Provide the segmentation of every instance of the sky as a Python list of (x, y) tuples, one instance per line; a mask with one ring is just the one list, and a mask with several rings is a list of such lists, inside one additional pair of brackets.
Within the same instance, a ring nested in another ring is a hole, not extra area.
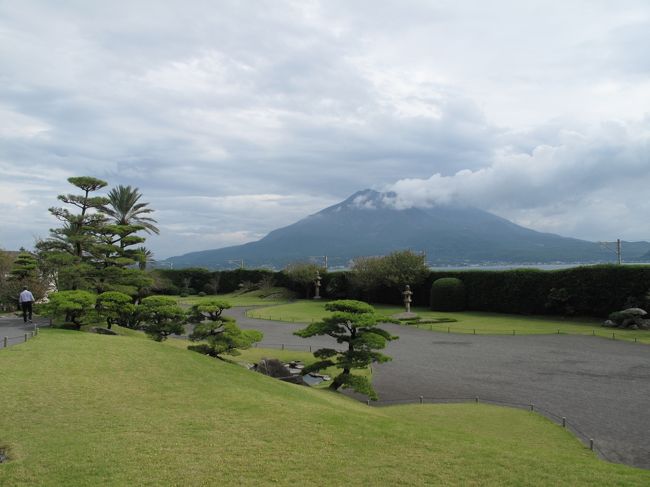
[(252, 241), (366, 188), (396, 192), (398, 207), (459, 204), (476, 206), (536, 230), (591, 240), (650, 240), (650, 55), (650, 3), (645, 0), (487, 1), (253, 0), (139, 0), (100, 2), (81, 0), (0, 0), (0, 249), (28, 248), (59, 224), (46, 210), (57, 205), (56, 195), (75, 191), (66, 178), (88, 174), (114, 185), (135, 185), (152, 208), (162, 234), (149, 237), (146, 243), (157, 259)]

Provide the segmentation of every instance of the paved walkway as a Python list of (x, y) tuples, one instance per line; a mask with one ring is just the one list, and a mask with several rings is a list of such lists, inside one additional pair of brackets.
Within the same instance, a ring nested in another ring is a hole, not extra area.
[[(416, 399), (420, 396), (436, 399), (481, 397), (487, 400), (536, 405), (562, 417), (595, 441), (596, 447), (607, 460), (650, 469), (650, 346), (591, 337), (560, 335), (503, 336), (443, 334), (399, 325), (385, 325), (386, 329), (401, 338), (391, 343), (386, 351), (394, 360), (374, 367), (373, 384), (383, 401)], [(264, 332), (264, 340), (259, 345), (276, 347), (280, 345), (303, 350), (310, 346), (333, 346), (332, 340), (324, 337), (302, 339), (291, 334), (306, 325), (246, 318), (243, 308), (228, 310), (242, 328), (254, 328)]]
[(4, 337), (8, 337), (8, 346), (24, 342), (24, 335), (33, 331), (35, 326), (41, 327), (49, 325), (49, 320), (34, 316), (33, 323), (24, 324), (22, 317), (17, 317), (14, 315), (0, 315), (0, 350), (4, 345)]

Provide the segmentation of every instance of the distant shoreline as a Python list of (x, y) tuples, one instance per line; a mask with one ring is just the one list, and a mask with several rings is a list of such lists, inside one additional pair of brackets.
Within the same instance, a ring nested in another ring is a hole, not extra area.
[[(471, 265), (430, 266), (429, 269), (435, 271), (461, 271), (465, 270), (469, 271), (474, 270), (501, 270), (524, 269), (553, 270), (559, 270), (585, 266), (604, 265), (610, 264), (615, 265), (615, 262), (599, 262), (597, 263), (586, 263), (542, 264), (499, 264), (487, 265), (477, 264)], [(650, 265), (650, 262), (625, 262), (621, 265)]]

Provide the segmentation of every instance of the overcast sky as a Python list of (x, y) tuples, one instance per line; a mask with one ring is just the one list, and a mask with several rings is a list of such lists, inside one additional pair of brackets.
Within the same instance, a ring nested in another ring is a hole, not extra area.
[(364, 188), (398, 191), (398, 205), (472, 204), (537, 230), (593, 240), (650, 240), (650, 3), (646, 0), (490, 1), (335, 1), (113, 0), (109, 2), (0, 0), (0, 249), (30, 248), (57, 223), (47, 212), (58, 194), (72, 191), (65, 178), (88, 174), (118, 184), (138, 186), (154, 210), (162, 233), (146, 242), (158, 258), (255, 240)]

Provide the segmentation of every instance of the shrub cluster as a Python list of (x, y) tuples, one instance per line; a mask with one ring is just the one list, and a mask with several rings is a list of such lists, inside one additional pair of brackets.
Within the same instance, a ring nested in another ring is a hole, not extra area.
[(225, 271), (211, 271), (201, 268), (189, 268), (185, 269), (159, 269), (154, 272), (160, 277), (154, 290), (155, 294), (167, 294), (172, 295), (181, 294), (190, 295), (202, 292), (208, 295), (229, 293), (238, 290), (241, 284), (247, 282), (258, 283), (269, 277), (275, 277), (279, 274), (269, 270), (253, 269), (241, 269)]
[(460, 279), (451, 277), (437, 279), (433, 283), (431, 289), (431, 309), (439, 311), (461, 311), (465, 309), (465, 305), (466, 297), (464, 284)]

